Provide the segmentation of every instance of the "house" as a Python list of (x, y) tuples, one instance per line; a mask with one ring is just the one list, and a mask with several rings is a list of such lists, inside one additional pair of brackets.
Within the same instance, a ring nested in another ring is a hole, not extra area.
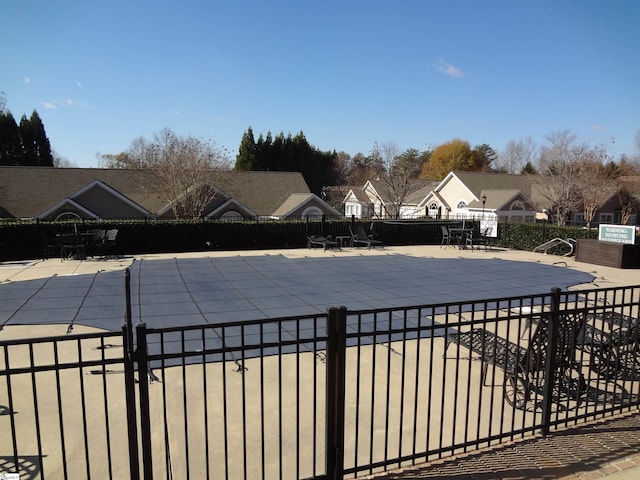
[[(351, 187), (344, 198), (345, 215), (360, 218), (396, 218), (395, 213), (399, 208), (398, 218), (406, 219), (423, 217), (464, 219), (471, 218), (480, 218), (502, 222), (531, 223), (537, 220), (549, 220), (549, 213), (544, 208), (545, 178), (537, 175), (522, 175), (476, 172), (461, 172), (451, 171), (441, 182), (415, 181), (406, 190), (401, 202), (393, 202), (393, 189), (380, 180), (368, 180), (363, 187)], [(633, 195), (640, 190), (640, 178), (630, 177), (623, 183), (627, 186), (622, 190), (611, 189), (608, 200), (596, 211), (595, 223), (619, 223), (625, 221), (629, 224), (637, 224), (639, 199)], [(572, 225), (585, 226), (584, 212), (580, 211), (570, 212), (568, 220)]]
[(426, 213), (425, 209), (420, 204), (428, 192), (437, 185), (437, 182), (411, 179), (407, 184), (396, 184), (392, 181), (388, 182), (377, 179), (367, 181), (363, 187), (351, 187), (344, 199), (345, 215), (360, 218), (376, 217), (381, 218), (411, 218), (424, 217)]
[(430, 217), (442, 216), (448, 218), (483, 218), (507, 222), (530, 223), (535, 221), (538, 210), (536, 202), (532, 197), (532, 186), (536, 178), (535, 176), (474, 172), (455, 172), (451, 171), (424, 199), (421, 204), (429, 213)]
[[(147, 169), (95, 169), (36, 167), (10, 167), (0, 166), (0, 218), (38, 219), (47, 220), (74, 219), (171, 218), (175, 217), (171, 203)], [(340, 216), (339, 212), (310, 191), (302, 175), (297, 172), (212, 172), (207, 182), (216, 189), (216, 194), (206, 207), (202, 216), (213, 219), (235, 220), (261, 218), (318, 217), (323, 215)]]
[[(399, 218), (417, 218), (421, 217), (444, 218), (477, 218), (483, 215), (488, 219), (496, 219), (502, 221), (525, 222), (534, 222), (536, 218), (536, 203), (531, 197), (533, 177), (525, 175), (494, 174), (475, 172), (451, 172), (441, 181), (414, 181), (408, 189), (406, 195), (399, 204)], [(395, 206), (388, 187), (379, 180), (366, 182), (362, 188), (352, 188), (345, 198), (345, 216), (390, 218), (395, 215)]]

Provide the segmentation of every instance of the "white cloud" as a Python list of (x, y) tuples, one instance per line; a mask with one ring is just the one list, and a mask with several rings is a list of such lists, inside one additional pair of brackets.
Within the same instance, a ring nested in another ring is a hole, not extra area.
[(437, 67), (438, 71), (452, 78), (464, 78), (464, 73), (460, 69), (448, 63), (441, 59), (440, 59)]
[(83, 83), (79, 81), (75, 81), (76, 84), (78, 88), (82, 88), (84, 87)]
[(31, 80), (30, 79), (28, 76), (24, 76), (23, 79), (25, 83), (30, 83)]
[(171, 111), (172, 114), (176, 116), (180, 115), (180, 111), (176, 109), (175, 109)]
[(86, 107), (89, 105), (85, 102), (77, 102), (71, 99), (57, 99), (50, 102), (46, 102), (44, 101), (40, 103), (47, 109), (56, 109), (59, 107), (75, 108)]
[(593, 125), (591, 130), (598, 131), (604, 130), (605, 127), (602, 125)]

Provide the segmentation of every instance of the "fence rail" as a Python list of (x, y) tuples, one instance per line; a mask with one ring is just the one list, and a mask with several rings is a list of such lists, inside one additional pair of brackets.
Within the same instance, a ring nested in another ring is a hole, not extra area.
[[(122, 332), (0, 342), (0, 431), (10, 433), (0, 436), (0, 471), (20, 472), (22, 478), (337, 478), (353, 477), (432, 460), (637, 409), (640, 404), (640, 340), (638, 329), (640, 286), (528, 295), (526, 296), (388, 309), (349, 311), (343, 307), (329, 309), (326, 314), (162, 329), (125, 325)], [(539, 370), (511, 369), (509, 361), (482, 361), (483, 350), (472, 351), (460, 339), (481, 332), (515, 352), (532, 351), (553, 361), (545, 363), (535, 356)], [(560, 327), (562, 318), (578, 312), (585, 319), (572, 346), (572, 356), (564, 367), (550, 354), (567, 341)], [(531, 349), (539, 337), (547, 340), (542, 350)]]

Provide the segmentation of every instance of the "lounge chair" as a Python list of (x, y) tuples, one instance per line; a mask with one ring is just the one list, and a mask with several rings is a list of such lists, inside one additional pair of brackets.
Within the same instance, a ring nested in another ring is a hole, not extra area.
[(351, 242), (353, 246), (358, 247), (359, 244), (365, 244), (370, 250), (372, 247), (379, 246), (384, 249), (384, 244), (382, 241), (374, 239), (372, 234), (367, 235), (362, 224), (356, 224), (352, 227), (350, 224), (349, 229), (351, 233)]
[(313, 235), (311, 236), (307, 236), (308, 240), (307, 244), (308, 248), (317, 248), (318, 246), (322, 246), (324, 251), (331, 248), (335, 248), (341, 250), (339, 242), (332, 240), (330, 235), (326, 237), (319, 235)]

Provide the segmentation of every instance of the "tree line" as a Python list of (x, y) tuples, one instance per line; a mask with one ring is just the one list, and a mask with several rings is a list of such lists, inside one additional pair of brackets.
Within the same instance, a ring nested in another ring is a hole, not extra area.
[(34, 166), (54, 166), (53, 157), (51, 147), (42, 120), (35, 109), (29, 118), (23, 114), (18, 124), (11, 112), (4, 110), (4, 102), (0, 106), (0, 165), (11, 166), (15, 165)]
[(334, 167), (336, 156), (336, 152), (321, 151), (309, 143), (302, 131), (293, 137), (290, 132), (286, 137), (282, 131), (274, 138), (270, 131), (264, 137), (261, 133), (256, 142), (251, 126), (242, 136), (235, 162), (234, 169), (240, 171), (273, 171), (300, 172), (312, 192), (319, 194), (325, 186), (335, 184), (339, 179)]

